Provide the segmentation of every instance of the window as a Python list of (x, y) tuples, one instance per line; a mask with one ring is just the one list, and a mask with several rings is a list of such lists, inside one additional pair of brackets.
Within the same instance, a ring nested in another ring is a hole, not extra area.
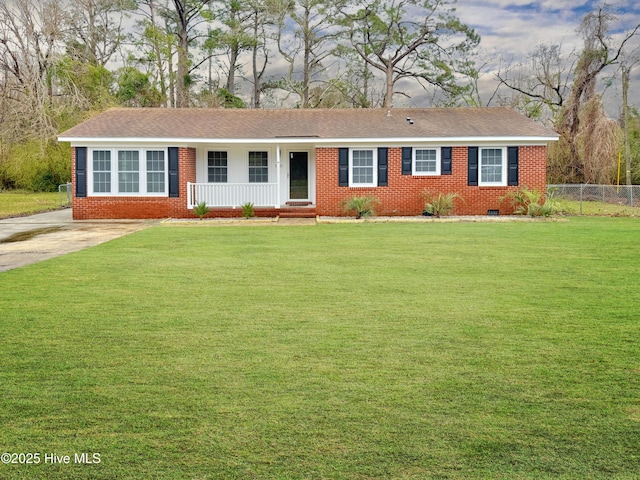
[(351, 186), (375, 186), (375, 157), (374, 150), (366, 149), (354, 149), (350, 151), (351, 155), (350, 159), (351, 161), (350, 170), (351, 174), (350, 183)]
[(91, 150), (88, 174), (88, 183), (91, 187), (90, 194), (99, 195), (116, 195), (120, 194), (127, 195), (166, 195), (168, 186), (167, 163), (167, 151), (160, 149), (112, 149), (99, 149)]
[(440, 168), (439, 149), (414, 149), (413, 170), (414, 175), (440, 175)]
[(501, 186), (506, 185), (506, 164), (504, 150), (503, 148), (482, 148), (480, 155), (480, 185), (491, 186)]
[(93, 163), (92, 167), (93, 171), (93, 191), (97, 193), (110, 192), (111, 190), (111, 151), (107, 150), (95, 150), (93, 153)]
[(268, 182), (268, 152), (264, 151), (257, 151), (253, 152), (249, 152), (249, 183), (264, 183)]
[(228, 173), (227, 168), (227, 151), (208, 151), (208, 182), (221, 183), (227, 183), (227, 177)]
[(118, 151), (118, 165), (119, 193), (135, 193), (139, 192), (139, 151)]
[(165, 193), (165, 152), (161, 150), (157, 151), (150, 150), (146, 152), (146, 159), (147, 163), (146, 167), (147, 171), (147, 193)]

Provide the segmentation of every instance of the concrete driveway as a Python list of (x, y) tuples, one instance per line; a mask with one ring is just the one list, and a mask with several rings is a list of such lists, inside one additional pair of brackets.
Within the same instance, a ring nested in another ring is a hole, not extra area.
[(26, 217), (13, 218), (0, 220), (0, 272), (34, 263), (68, 253), (75, 252), (142, 229), (159, 222), (159, 220), (149, 220), (77, 221), (72, 220), (71, 208), (57, 211), (37, 214)]

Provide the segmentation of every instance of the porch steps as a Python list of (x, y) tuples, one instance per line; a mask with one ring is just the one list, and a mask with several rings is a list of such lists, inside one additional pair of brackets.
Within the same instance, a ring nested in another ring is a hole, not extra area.
[(303, 206), (295, 207), (289, 206), (284, 208), (280, 208), (278, 215), (281, 218), (316, 218), (316, 211), (315, 207)]

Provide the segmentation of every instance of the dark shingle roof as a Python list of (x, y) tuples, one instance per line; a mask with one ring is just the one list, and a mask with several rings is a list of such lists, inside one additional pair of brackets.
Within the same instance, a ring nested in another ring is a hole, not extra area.
[[(355, 139), (400, 139), (477, 138), (508, 137), (550, 140), (558, 137), (554, 132), (510, 109), (498, 107), (484, 108), (454, 108), (394, 109), (389, 112), (384, 109), (325, 109), (303, 110), (298, 109), (278, 110), (224, 109), (113, 108), (62, 133), (59, 137), (61, 141), (71, 141), (83, 139), (130, 139), (236, 140), (245, 139), (254, 141), (280, 138)], [(407, 118), (412, 118), (413, 124), (408, 123)]]

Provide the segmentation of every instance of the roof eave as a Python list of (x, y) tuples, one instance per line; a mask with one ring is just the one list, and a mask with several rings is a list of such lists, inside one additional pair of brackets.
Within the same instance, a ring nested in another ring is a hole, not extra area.
[(394, 144), (430, 143), (453, 144), (501, 143), (524, 144), (542, 144), (558, 140), (559, 136), (505, 136), (491, 137), (485, 136), (419, 137), (357, 138), (334, 138), (300, 137), (254, 138), (187, 138), (147, 137), (94, 137), (60, 136), (57, 141), (79, 145), (84, 143), (91, 144), (119, 143), (170, 144), (270, 144), (278, 145), (287, 144), (319, 144), (323, 145), (332, 144), (354, 144), (371, 143)]

